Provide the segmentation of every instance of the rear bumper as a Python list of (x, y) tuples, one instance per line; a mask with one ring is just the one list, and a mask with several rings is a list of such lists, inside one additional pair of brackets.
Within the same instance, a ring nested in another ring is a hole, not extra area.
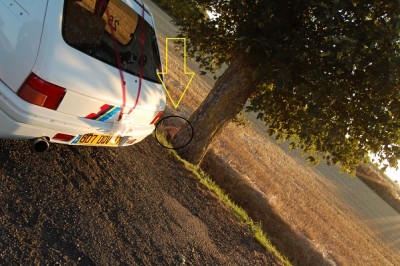
[[(11, 139), (32, 139), (40, 137), (48, 137), (51, 142), (66, 144), (73, 144), (75, 138), (67, 142), (53, 139), (54, 136), (59, 133), (77, 136), (90, 133), (101, 134), (109, 134), (111, 131), (112, 123), (107, 123), (73, 116), (33, 105), (26, 102), (21, 99), (12, 91), (0, 81), (0, 138)], [(125, 146), (137, 143), (152, 133), (154, 129), (154, 125), (146, 125), (144, 126), (134, 126), (132, 133), (128, 136), (125, 135), (119, 146)], [(134, 139), (136, 141), (128, 141)]]

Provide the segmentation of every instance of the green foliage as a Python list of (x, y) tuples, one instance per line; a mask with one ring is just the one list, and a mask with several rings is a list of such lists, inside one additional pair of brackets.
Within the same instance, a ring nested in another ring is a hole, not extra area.
[[(399, 148), (400, 144), (400, 2), (391, 0), (371, 1), (344, 0), (324, 1), (279, 1), (257, 0), (253, 1), (225, 0), (193, 0), (185, 1), (173, 0), (181, 4), (182, 10), (175, 10), (179, 19), (175, 21), (180, 27), (185, 37), (189, 38), (189, 53), (207, 69), (212, 70), (224, 63), (232, 62), (240, 54), (245, 54), (247, 63), (254, 66), (256, 92), (252, 97), (248, 110), (260, 113), (259, 117), (268, 125), (268, 133), (276, 135), (278, 139), (287, 139), (294, 140), (292, 146), (308, 152), (313, 151), (319, 152), (329, 163), (340, 164), (346, 169), (351, 169), (367, 159), (368, 152), (377, 153), (382, 160), (395, 167), (400, 156)], [(203, 14), (205, 9), (219, 14), (216, 19), (210, 19)], [(310, 156), (309, 161), (315, 162), (316, 158)]]

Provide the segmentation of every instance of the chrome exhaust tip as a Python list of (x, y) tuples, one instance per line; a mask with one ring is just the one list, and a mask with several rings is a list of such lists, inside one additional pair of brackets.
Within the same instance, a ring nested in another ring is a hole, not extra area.
[(34, 152), (38, 153), (42, 153), (48, 150), (50, 145), (50, 144), (47, 138), (45, 137), (40, 137), (42, 138), (37, 138), (32, 140), (32, 148)]

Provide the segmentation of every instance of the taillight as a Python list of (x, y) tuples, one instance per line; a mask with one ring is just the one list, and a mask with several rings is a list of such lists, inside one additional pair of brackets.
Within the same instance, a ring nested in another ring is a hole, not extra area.
[(150, 124), (154, 124), (162, 117), (163, 113), (163, 111), (159, 111), (161, 112), (158, 112), (156, 116), (154, 118)]
[(20, 97), (26, 101), (33, 104), (51, 109), (56, 110), (61, 102), (66, 92), (67, 91), (63, 88), (48, 82), (40, 78), (32, 73), (21, 87), (18, 92), (19, 97)]
[(56, 134), (53, 138), (54, 139), (62, 141), (70, 141), (76, 136), (60, 133)]

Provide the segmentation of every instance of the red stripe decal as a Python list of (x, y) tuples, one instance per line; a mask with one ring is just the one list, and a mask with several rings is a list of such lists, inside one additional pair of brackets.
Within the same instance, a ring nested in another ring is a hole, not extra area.
[(106, 104), (101, 107), (99, 112), (97, 113), (92, 113), (86, 116), (85, 118), (91, 119), (95, 119), (96, 118), (102, 114), (110, 108), (111, 106), (107, 104)]

